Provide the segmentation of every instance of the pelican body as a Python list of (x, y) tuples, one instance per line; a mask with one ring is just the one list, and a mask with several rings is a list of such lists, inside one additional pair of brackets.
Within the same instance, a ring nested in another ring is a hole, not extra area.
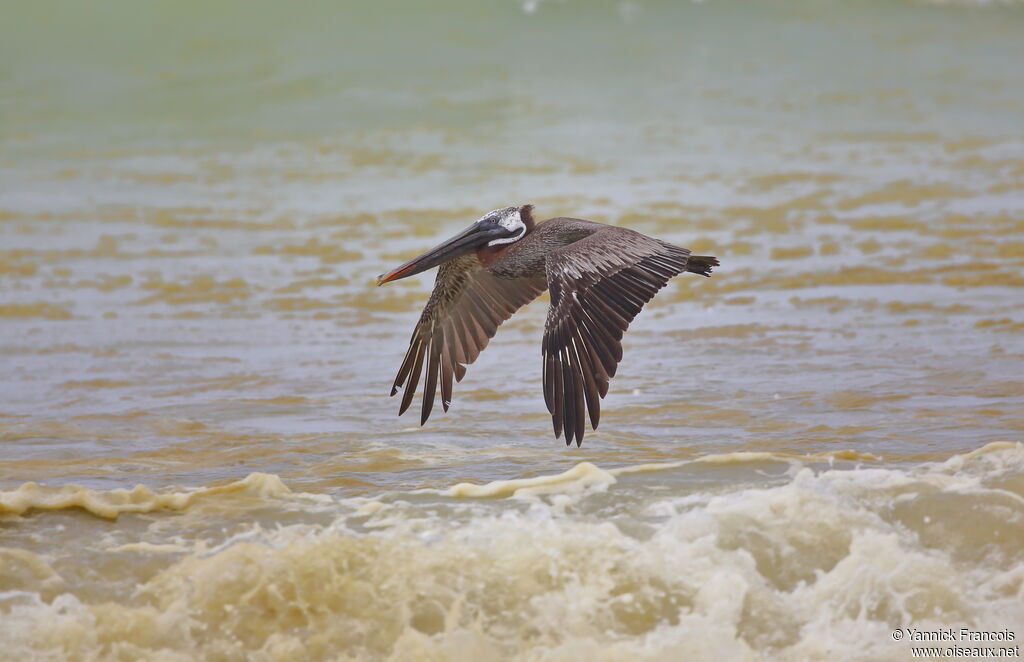
[(440, 384), (442, 406), (446, 412), (452, 400), (453, 379), (459, 382), (502, 323), (547, 288), (551, 299), (542, 342), (544, 400), (552, 418), (556, 439), (564, 432), (566, 443), (582, 444), (587, 414), (594, 429), (598, 428), (601, 401), (622, 358), (621, 337), (640, 310), (672, 277), (685, 272), (708, 276), (719, 261), (713, 256), (692, 256), (688, 250), (628, 229), (575, 218), (560, 217), (534, 223), (531, 204), (492, 210), (458, 235), (376, 279), (379, 286), (439, 266), (435, 287), (412, 334), (408, 350), (390, 392), (393, 397), (403, 387), (400, 415), (411, 405), (421, 374), (425, 375), (420, 424), (427, 422)]

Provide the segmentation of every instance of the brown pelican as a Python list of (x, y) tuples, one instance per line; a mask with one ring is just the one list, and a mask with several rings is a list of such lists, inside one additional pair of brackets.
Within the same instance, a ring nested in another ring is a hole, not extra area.
[(503, 321), (546, 289), (551, 296), (542, 344), (544, 400), (552, 417), (556, 439), (565, 431), (566, 444), (582, 444), (587, 411), (594, 430), (599, 425), (600, 403), (622, 357), (621, 337), (640, 310), (671, 278), (686, 271), (709, 277), (712, 267), (720, 265), (716, 257), (690, 255), (690, 251), (628, 229), (575, 218), (559, 217), (534, 224), (531, 205), (492, 210), (460, 234), (376, 279), (378, 286), (440, 265), (433, 291), (412, 334), (410, 344), (391, 391), (392, 397), (404, 386), (400, 415), (406, 411), (414, 396), (421, 373), (425, 369), (425, 387), (422, 400), (421, 425), (430, 417), (439, 381), (443, 408), (447, 411), (452, 399), (453, 378), (459, 382)]

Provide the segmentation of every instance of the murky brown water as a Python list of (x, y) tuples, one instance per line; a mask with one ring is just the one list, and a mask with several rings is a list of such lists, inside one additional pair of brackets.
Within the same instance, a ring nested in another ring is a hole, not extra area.
[[(895, 3), (507, 4), (475, 9), (461, 5), (392, 11), (332, 7), (65, 6), (59, 13), (21, 5), (0, 30), (0, 368), (0, 660), (564, 659), (903, 660), (911, 647), (891, 641), (893, 627), (1011, 629), (1024, 638), (1024, 78), (1024, 15), (1017, 6), (945, 6)], [(567, 214), (627, 226), (723, 260), (713, 278), (679, 277), (647, 306), (625, 338), (623, 363), (603, 407), (601, 425), (578, 450), (553, 439), (540, 388), (540, 341), (547, 300), (536, 301), (505, 324), (456, 390), (452, 409), (421, 428), (386, 395), (432, 282), (426, 275), (376, 289), (373, 277), (460, 229), (490, 208), (531, 202), (540, 218)]]

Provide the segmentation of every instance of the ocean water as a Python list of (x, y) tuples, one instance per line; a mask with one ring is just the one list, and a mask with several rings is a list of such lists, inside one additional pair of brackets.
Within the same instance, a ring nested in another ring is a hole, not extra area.
[[(892, 632), (951, 628), (1024, 635), (1024, 12), (1019, 3), (806, 1), (397, 3), (355, 7), (333, 3), (17, 3), (0, 25), (0, 660), (913, 660), (912, 644)], [(603, 406), (601, 425), (578, 449), (553, 438), (540, 386), (544, 296), (509, 320), (456, 388), (452, 409), (421, 426), (387, 394), (433, 280), (429, 274), (374, 288), (374, 277), (461, 229), (488, 209), (529, 202), (539, 219), (567, 214), (623, 225), (721, 259), (713, 278), (678, 277), (645, 308), (624, 338), (624, 359)]]

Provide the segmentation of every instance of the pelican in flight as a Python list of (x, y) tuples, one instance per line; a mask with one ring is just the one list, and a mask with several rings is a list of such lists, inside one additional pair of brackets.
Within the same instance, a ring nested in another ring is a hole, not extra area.
[(420, 424), (427, 422), (440, 384), (442, 406), (446, 412), (452, 400), (453, 380), (460, 381), (502, 323), (547, 288), (551, 299), (542, 342), (544, 399), (551, 416), (556, 439), (564, 432), (566, 443), (582, 444), (587, 412), (594, 430), (599, 425), (600, 403), (622, 357), (621, 337), (640, 310), (672, 277), (685, 272), (708, 276), (719, 262), (715, 256), (693, 256), (688, 250), (625, 228), (562, 216), (534, 223), (531, 204), (492, 210), (453, 238), (377, 278), (378, 286), (439, 266), (434, 289), (413, 332), (408, 349), (391, 390), (392, 397), (404, 388), (399, 415), (409, 409), (422, 372), (426, 373)]

